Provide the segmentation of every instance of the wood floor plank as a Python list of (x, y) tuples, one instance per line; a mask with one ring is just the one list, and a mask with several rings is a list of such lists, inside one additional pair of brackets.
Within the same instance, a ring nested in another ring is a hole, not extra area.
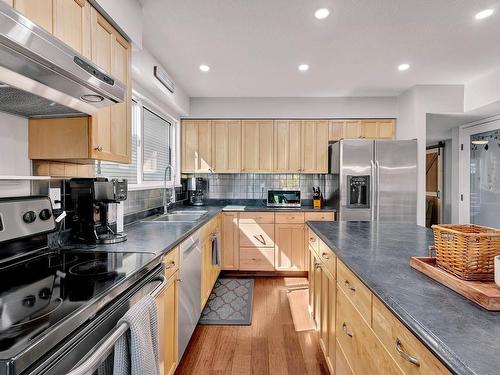
[(325, 360), (319, 346), (319, 339), (316, 331), (296, 332), (293, 322), (287, 295), (287, 286), (291, 280), (285, 281), (283, 277), (257, 277), (255, 281), (252, 326), (198, 326), (195, 331), (184, 356), (176, 372), (177, 375), (207, 374), (212, 375), (307, 375), (329, 374)]

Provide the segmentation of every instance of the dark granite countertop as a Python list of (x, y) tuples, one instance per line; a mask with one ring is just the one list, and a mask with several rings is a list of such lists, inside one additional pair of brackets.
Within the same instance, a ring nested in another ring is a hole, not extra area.
[(431, 230), (414, 225), (361, 222), (308, 222), (310, 227), (336, 254), (341, 261), (366, 284), (366, 286), (455, 374), (500, 374), (500, 312), (489, 312), (410, 267), (409, 262), (411, 256), (427, 256), (428, 246), (434, 243)]

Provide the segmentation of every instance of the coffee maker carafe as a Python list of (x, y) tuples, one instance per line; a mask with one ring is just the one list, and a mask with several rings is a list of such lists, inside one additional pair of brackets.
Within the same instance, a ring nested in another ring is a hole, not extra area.
[(126, 234), (122, 233), (116, 233), (111, 222), (110, 214), (116, 203), (127, 200), (127, 179), (90, 178), (75, 178), (70, 180), (71, 198), (74, 212), (72, 222), (72, 227), (74, 238), (80, 241), (92, 244), (108, 244), (122, 242), (126, 240)]
[(204, 206), (204, 192), (206, 189), (206, 182), (203, 178), (197, 177), (199, 178), (194, 177), (188, 178), (187, 182), (188, 198), (191, 205), (198, 206)]

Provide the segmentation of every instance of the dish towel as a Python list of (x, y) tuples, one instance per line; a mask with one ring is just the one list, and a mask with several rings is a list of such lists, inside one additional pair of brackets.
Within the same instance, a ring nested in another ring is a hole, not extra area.
[(220, 243), (219, 232), (217, 232), (214, 236), (212, 242), (212, 265), (220, 265), (220, 256), (221, 258), (220, 251)]
[(113, 375), (160, 375), (159, 366), (159, 349), (158, 326), (157, 307), (154, 297), (147, 295), (134, 305), (119, 321), (118, 325), (124, 322), (128, 323), (130, 329), (115, 343), (114, 352), (114, 356)]

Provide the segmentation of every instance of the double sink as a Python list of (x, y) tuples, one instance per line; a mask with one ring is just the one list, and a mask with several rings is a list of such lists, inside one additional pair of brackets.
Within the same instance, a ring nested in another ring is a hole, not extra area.
[(169, 213), (163, 214), (159, 216), (153, 216), (152, 218), (141, 221), (143, 222), (147, 222), (151, 223), (158, 222), (187, 223), (195, 222), (201, 218), (209, 212), (205, 210), (182, 210), (180, 211), (173, 211)]

